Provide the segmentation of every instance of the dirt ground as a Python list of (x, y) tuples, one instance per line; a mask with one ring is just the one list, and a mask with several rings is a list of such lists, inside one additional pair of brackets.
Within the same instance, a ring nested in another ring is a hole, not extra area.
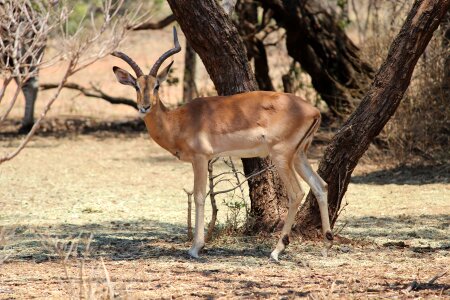
[[(312, 299), (333, 298), (433, 298), (450, 297), (450, 274), (443, 275), (432, 284), (427, 284), (432, 277), (448, 270), (450, 263), (450, 191), (448, 168), (401, 168), (384, 170), (366, 161), (358, 167), (345, 199), (348, 204), (336, 227), (345, 241), (334, 246), (328, 258), (320, 256), (321, 244), (295, 239), (277, 264), (269, 262), (268, 257), (277, 237), (222, 236), (207, 245), (200, 260), (190, 259), (187, 255), (186, 221), (187, 199), (183, 189), (192, 186), (191, 166), (179, 162), (150, 141), (142, 128), (142, 133), (131, 127), (139, 125), (133, 121), (128, 127), (121, 123), (102, 125), (87, 127), (78, 134), (63, 135), (56, 133), (36, 137), (21, 155), (0, 167), (0, 226), (15, 228), (14, 235), (5, 234), (8, 238), (0, 256), (10, 256), (0, 267), (0, 299), (17, 299), (38, 298), (42, 299), (79, 298), (86, 293), (99, 297), (111, 291), (117, 298), (206, 298), (211, 299), (244, 298), (270, 298), (289, 299), (307, 297)], [(1, 153), (14, 149), (20, 140), (4, 133), (0, 140)], [(224, 225), (227, 209), (222, 204), (219, 208), (219, 223)], [(48, 124), (56, 123), (73, 124), (67, 121), (53, 120)], [(122, 132), (114, 132), (114, 124), (122, 128)], [(92, 232), (93, 236), (87, 252), (86, 245)], [(74, 253), (64, 260), (71, 246)], [(313, 150), (312, 161), (316, 162), (316, 154)]]

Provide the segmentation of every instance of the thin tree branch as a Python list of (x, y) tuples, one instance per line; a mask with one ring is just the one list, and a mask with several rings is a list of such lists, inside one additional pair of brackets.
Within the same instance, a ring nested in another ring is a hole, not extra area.
[[(107, 94), (101, 90), (97, 87), (93, 86), (89, 89), (82, 86), (76, 83), (68, 82), (64, 84), (63, 88), (66, 88), (80, 91), (83, 94), (88, 97), (99, 98), (107, 101), (112, 104), (122, 104), (130, 106), (137, 110), (137, 106), (136, 102), (130, 99), (121, 97), (115, 97)], [(41, 90), (45, 90), (57, 88), (60, 85), (53, 83), (46, 83), (39, 86)]]
[(169, 25), (173, 22), (176, 21), (175, 16), (172, 14), (159, 21), (155, 22), (153, 22), (149, 21), (144, 23), (132, 25), (127, 26), (127, 29), (135, 31), (142, 30), (157, 30), (162, 29)]
[(6, 89), (10, 82), (11, 82), (12, 78), (10, 75), (9, 77), (5, 78), (3, 82), (2, 87), (0, 90), (0, 104), (2, 100)]
[(217, 192), (213, 192), (214, 195), (222, 194), (223, 193), (227, 193), (234, 190), (238, 188), (244, 184), (252, 178), (272, 168), (275, 165), (271, 165), (267, 167), (246, 177), (246, 179), (239, 184), (231, 188), (224, 190), (219, 191)]
[(68, 66), (58, 86), (56, 91), (45, 107), (39, 118), (35, 123), (30, 131), (17, 148), (12, 152), (0, 158), (0, 164), (4, 162), (12, 159), (20, 153), (25, 147), (31, 139), (40, 126), (41, 123), (47, 114), (55, 100), (57, 99), (64, 85), (68, 78), (72, 73), (74, 66), (74, 60), (70, 61)]
[(0, 124), (5, 120), (14, 106), (15, 103), (20, 92), (22, 85), (22, 83), (19, 83), (12, 98), (8, 108), (7, 108), (5, 112), (0, 118)]
[(211, 203), (212, 209), (212, 214), (210, 224), (209, 222), (206, 238), (206, 242), (209, 242), (212, 238), (217, 218), (218, 208), (217, 208), (214, 190), (215, 185), (212, 178), (213, 176), (213, 164), (218, 160), (213, 160), (208, 163), (208, 171), (209, 185), (210, 191), (209, 195)]
[(188, 235), (188, 239), (191, 240), (193, 239), (192, 220), (191, 214), (192, 210), (192, 201), (193, 191), (189, 191), (185, 189), (184, 190), (188, 197), (188, 213), (187, 217)]

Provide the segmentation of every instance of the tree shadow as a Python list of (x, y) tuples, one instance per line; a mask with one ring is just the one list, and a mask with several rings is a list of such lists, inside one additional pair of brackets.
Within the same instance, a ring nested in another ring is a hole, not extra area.
[[(180, 225), (148, 220), (143, 220), (134, 222), (114, 221), (103, 223), (95, 223), (83, 225), (64, 224), (33, 228), (23, 227), (16, 228), (16, 235), (7, 250), (12, 254), (9, 260), (20, 260), (40, 262), (59, 259), (58, 252), (55, 247), (64, 248), (67, 252), (72, 242), (76, 247), (74, 253), (80, 257), (84, 255), (86, 247), (89, 243), (89, 257), (95, 259), (101, 257), (116, 261), (146, 259), (160, 259), (164, 257), (179, 260), (191, 260), (187, 252), (191, 244), (188, 240), (186, 227)], [(236, 249), (231, 247), (214, 247), (204, 250), (204, 258), (196, 261), (201, 263), (207, 261), (207, 257), (233, 257), (237, 256), (268, 257), (271, 248), (258, 245)], [(92, 240), (88, 241), (92, 232)]]
[(391, 169), (379, 170), (363, 175), (352, 176), (351, 182), (357, 184), (372, 184), (376, 185), (391, 184), (397, 184), (401, 185), (405, 184), (412, 185), (416, 185), (436, 183), (450, 183), (450, 164), (444, 164), (440, 165), (434, 165), (426, 166), (422, 165), (400, 166)]
[(411, 248), (412, 251), (419, 253), (432, 252), (440, 250), (450, 250), (450, 242), (448, 238), (450, 225), (450, 215), (446, 214), (441, 214), (437, 215), (427, 215), (413, 216), (401, 215), (389, 217), (380, 217), (370, 216), (354, 218), (349, 218), (344, 221), (347, 225), (342, 232), (342, 234), (356, 240), (363, 240), (382, 241), (384, 246), (388, 247), (405, 248)]
[[(62, 138), (80, 134), (85, 135), (90, 135), (101, 138), (112, 137), (125, 134), (128, 136), (132, 136), (146, 132), (145, 124), (140, 118), (133, 119), (117, 120), (109, 121), (97, 120), (93, 118), (85, 117), (71, 117), (69, 118), (60, 117), (56, 118), (50, 118), (43, 120), (39, 129), (36, 133), (35, 136)], [(0, 131), (0, 140), (15, 139), (19, 137), (18, 129), (21, 125), (21, 120), (15, 119), (5, 120), (5, 121)]]

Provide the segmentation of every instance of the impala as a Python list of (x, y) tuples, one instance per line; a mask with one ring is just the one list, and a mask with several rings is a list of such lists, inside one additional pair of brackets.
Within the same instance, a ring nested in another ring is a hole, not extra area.
[(173, 61), (158, 74), (158, 70), (165, 60), (181, 50), (175, 27), (173, 31), (175, 47), (165, 52), (155, 63), (146, 76), (136, 63), (124, 53), (116, 52), (112, 54), (128, 63), (136, 74), (136, 78), (126, 71), (116, 66), (112, 68), (120, 84), (133, 86), (137, 93), (137, 103), (139, 112), (145, 123), (151, 138), (158, 144), (180, 160), (192, 163), (194, 175), (195, 225), (194, 241), (189, 251), (190, 257), (199, 258), (199, 252), (204, 246), (204, 207), (206, 191), (208, 161), (216, 157), (224, 156), (251, 157), (264, 157), (270, 155), (288, 192), (289, 208), (278, 242), (270, 257), (277, 262), (279, 255), (289, 243), (289, 235), (299, 206), (304, 195), (298, 178), (298, 174), (307, 182), (317, 199), (320, 210), (324, 240), (327, 248), (331, 247), (333, 237), (329, 221), (327, 197), (327, 185), (312, 168), (307, 159), (306, 152), (320, 123), (320, 111), (296, 95), (276, 92), (256, 91), (243, 93), (230, 96), (221, 96), (198, 98), (176, 109), (168, 109), (159, 98), (159, 87), (166, 79)]

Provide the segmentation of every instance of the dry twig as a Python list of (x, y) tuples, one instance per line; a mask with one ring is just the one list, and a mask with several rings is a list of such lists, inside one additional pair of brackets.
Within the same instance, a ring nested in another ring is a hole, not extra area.
[(192, 222), (192, 214), (191, 216), (192, 208), (192, 199), (193, 191), (189, 191), (185, 189), (184, 190), (186, 194), (187, 194), (188, 198), (187, 223), (188, 235), (188, 239), (191, 240), (193, 239)]

